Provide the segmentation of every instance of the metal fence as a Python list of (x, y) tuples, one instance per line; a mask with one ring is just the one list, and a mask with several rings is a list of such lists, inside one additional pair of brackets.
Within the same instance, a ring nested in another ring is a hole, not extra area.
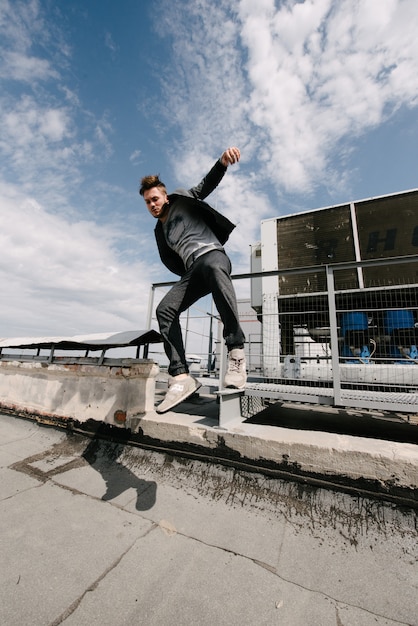
[[(261, 294), (261, 301), (242, 317), (243, 325), (251, 322), (251, 332), (247, 333), (246, 353), (249, 366), (249, 382), (247, 392), (266, 397), (316, 402), (340, 406), (418, 413), (418, 255), (399, 258), (325, 265), (313, 267), (235, 275), (233, 279), (238, 288), (244, 281)], [(216, 374), (222, 361), (220, 329), (213, 333), (213, 322), (219, 323), (211, 304), (199, 302), (197, 311), (188, 312), (183, 322), (184, 333), (200, 333), (204, 318), (206, 325), (209, 318), (211, 331), (202, 334), (205, 347), (199, 367), (209, 374)], [(152, 286), (149, 309), (149, 327), (151, 327), (156, 292), (163, 291), (174, 283), (159, 283)], [(383, 273), (376, 271), (376, 267), (385, 265), (385, 284), (375, 278)], [(391, 269), (396, 269), (397, 281), (391, 281)], [(405, 282), (400, 281), (404, 266)]]

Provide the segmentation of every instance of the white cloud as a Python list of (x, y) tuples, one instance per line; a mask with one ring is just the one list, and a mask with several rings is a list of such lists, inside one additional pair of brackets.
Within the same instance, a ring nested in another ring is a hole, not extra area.
[(15, 187), (2, 183), (0, 187), (0, 204), (2, 208), (0, 219), (0, 278), (2, 286), (2, 297), (0, 302), (1, 336), (71, 335), (81, 333), (115, 331), (145, 327), (149, 284), (152, 267), (138, 262), (122, 262), (116, 249), (114, 233), (91, 222), (71, 222), (59, 216), (47, 213), (39, 203), (21, 193)]
[(19, 52), (11, 51), (4, 52), (3, 61), (0, 65), (0, 77), (17, 81), (32, 82), (39, 80), (47, 80), (58, 76), (57, 72), (51, 68), (50, 64), (47, 60), (28, 56)]
[(42, 200), (43, 205), (52, 210), (70, 210), (70, 195), (83, 178), (82, 166), (94, 159), (94, 138), (90, 141), (86, 138), (80, 141), (76, 135), (74, 113), (70, 106), (59, 104), (53, 106), (48, 102), (42, 102), (31, 95), (23, 95), (14, 98), (9, 93), (0, 99), (0, 158), (2, 162), (3, 176), (19, 185), (30, 194)]
[(31, 32), (43, 33), (43, 24), (39, 14), (39, 4), (38, 0), (31, 0), (25, 3), (17, 3), (12, 0), (3, 0), (0, 4), (0, 32), (3, 40), (9, 43), (12, 42), (17, 49), (22, 51), (27, 49), (31, 45), (32, 39)]
[(119, 47), (116, 45), (110, 32), (106, 32), (104, 36), (105, 43), (106, 47), (110, 50), (113, 55), (118, 51)]
[(69, 121), (67, 113), (64, 109), (49, 109), (44, 112), (43, 117), (39, 124), (39, 132), (46, 138), (55, 142), (61, 141), (69, 135)]
[[(94, 113), (86, 108), (75, 89), (76, 81), (66, 84), (71, 61), (70, 48), (54, 18), (61, 15), (60, 11), (49, 13), (39, 0), (30, 0), (13, 3), (8, 0), (0, 2), (0, 76), (3, 85), (0, 94), (0, 157), (3, 162), (3, 174), (6, 179), (20, 185), (29, 194), (42, 199), (42, 203), (49, 211), (74, 212), (71, 200), (77, 196), (82, 204), (80, 189), (88, 177), (88, 166), (105, 161), (113, 154), (112, 136), (113, 130), (106, 112)], [(106, 37), (106, 45), (111, 46), (111, 37)]]
[(325, 176), (334, 151), (340, 139), (359, 135), (385, 121), (392, 112), (402, 105), (417, 106), (418, 75), (410, 70), (418, 62), (418, 49), (413, 25), (418, 18), (418, 5), (410, 0), (386, 0), (366, 2), (347, 0), (313, 0), (302, 3), (288, 2), (275, 9), (273, 3), (266, 2), (261, 6), (254, 0), (245, 0), (240, 5), (243, 24), (243, 40), (248, 50), (248, 65), (251, 93), (250, 118), (269, 141), (269, 147), (265, 150), (269, 178), (286, 191), (309, 190), (319, 178)]
[(140, 161), (141, 155), (142, 157), (142, 152), (139, 150), (134, 150), (129, 157), (130, 162), (135, 165), (137, 165)]
[(237, 44), (240, 37), (240, 25), (234, 13), (236, 4), (222, 0), (216, 3), (207, 1), (197, 2), (190, 1), (175, 3), (164, 2), (162, 12), (156, 16), (156, 29), (158, 33), (173, 38), (173, 54), (167, 74), (162, 77), (165, 93), (167, 127), (176, 129), (177, 141), (183, 155), (179, 161), (175, 144), (173, 163), (180, 181), (185, 175), (194, 177), (194, 173), (190, 171), (190, 166), (194, 161), (196, 174), (203, 174), (196, 159), (214, 154), (233, 142), (242, 145), (252, 143), (245, 115), (247, 105), (245, 78), (242, 72), (241, 50)]
[[(279, 193), (309, 193), (319, 184), (326, 185), (333, 176), (332, 163), (343, 139), (347, 143), (387, 120), (400, 106), (415, 107), (418, 103), (418, 40), (415, 26), (418, 21), (418, 4), (413, 0), (315, 0), (275, 2), (271, 0), (242, 0), (236, 3), (187, 0), (179, 5), (163, 2), (168, 28), (162, 32), (174, 38), (173, 46), (176, 80), (166, 83), (170, 108), (167, 116), (178, 124), (183, 140), (172, 159), (186, 165), (176, 167), (179, 179), (185, 176), (191, 162), (198, 163), (197, 156), (218, 150), (233, 141), (243, 147), (243, 159), (250, 159)], [(197, 174), (197, 164), (191, 174)]]
[(8, 143), (10, 151), (15, 146), (33, 147), (35, 144), (39, 145), (46, 141), (50, 141), (54, 142), (61, 141), (70, 136), (70, 121), (68, 113), (64, 108), (41, 108), (29, 97), (23, 97), (20, 101), (16, 102), (14, 108), (4, 113), (1, 124), (3, 137), (2, 141), (3, 147)]
[[(114, 331), (145, 327), (150, 282), (161, 268), (145, 257), (146, 262), (140, 262), (138, 248), (146, 251), (152, 244), (146, 234), (136, 233), (141, 219), (123, 214), (123, 203), (133, 192), (101, 178), (93, 166), (105, 162), (113, 152), (112, 138), (113, 130), (107, 114), (88, 111), (74, 87), (75, 81), (65, 84), (69, 48), (52, 20), (44, 21), (44, 8), (37, 0), (16, 3), (0, 0), (0, 47), (3, 53), (0, 69), (3, 88), (0, 92), (0, 157), (2, 165), (0, 184), (0, 277), (2, 288), (0, 307), (0, 336), (72, 335), (82, 333)], [(34, 42), (44, 54), (45, 59), (34, 55)], [(108, 36), (105, 43), (112, 48), (112, 40)]]
[(112, 126), (106, 118), (106, 116), (103, 116), (102, 119), (97, 122), (95, 132), (95, 136), (99, 143), (102, 147), (104, 151), (106, 156), (109, 157), (113, 153), (113, 149), (112, 144), (109, 138), (112, 132)]

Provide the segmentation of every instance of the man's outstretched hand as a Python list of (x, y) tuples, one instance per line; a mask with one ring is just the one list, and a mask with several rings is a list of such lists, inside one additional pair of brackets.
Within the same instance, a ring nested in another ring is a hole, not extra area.
[(227, 167), (232, 164), (239, 162), (240, 158), (240, 150), (236, 147), (231, 147), (225, 150), (220, 158), (221, 163), (226, 167)]

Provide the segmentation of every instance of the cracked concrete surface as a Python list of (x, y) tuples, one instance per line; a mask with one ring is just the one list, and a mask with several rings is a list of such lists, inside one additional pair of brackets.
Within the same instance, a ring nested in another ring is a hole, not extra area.
[(134, 448), (119, 443), (73, 435), (12, 417), (0, 416), (0, 623), (5, 626), (94, 626), (143, 624), (153, 626), (282, 624), (288, 626), (368, 626), (417, 625), (418, 552), (416, 511), (377, 501), (239, 471), (233, 469)]

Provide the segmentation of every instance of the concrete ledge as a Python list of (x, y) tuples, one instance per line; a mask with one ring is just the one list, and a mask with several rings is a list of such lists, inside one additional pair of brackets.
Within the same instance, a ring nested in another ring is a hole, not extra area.
[(345, 480), (351, 483), (368, 482), (378, 483), (385, 489), (396, 487), (412, 492), (418, 490), (418, 445), (314, 431), (298, 430), (253, 424), (238, 423), (234, 428), (230, 423), (227, 430), (221, 430), (214, 421), (212, 426), (204, 423), (195, 415), (172, 413), (160, 415), (151, 412), (140, 420), (139, 426), (142, 437), (169, 444), (177, 443), (182, 446), (192, 445), (207, 451), (211, 456), (240, 461), (303, 476), (316, 477), (321, 480), (328, 478)]
[(160, 369), (151, 359), (133, 360), (130, 365), (126, 359), (123, 366), (90, 365), (84, 364), (50, 364), (43, 362), (0, 361), (0, 407), (9, 411), (21, 411), (47, 417), (69, 419), (85, 422), (91, 419), (124, 427), (130, 423), (130, 419), (154, 409), (155, 378)]
[[(80, 398), (75, 389), (72, 402), (77, 405), (70, 428), (114, 440), (120, 439), (126, 444), (164, 452), (180, 458), (192, 458), (300, 482), (384, 499), (418, 509), (418, 446), (413, 443), (400, 443), (395, 441), (313, 430), (301, 430), (236, 421), (228, 423), (228, 429), (219, 426), (219, 407), (213, 395), (200, 395), (191, 398), (169, 413), (158, 414), (152, 409), (136, 414), (129, 412), (135, 404), (127, 401), (125, 381), (117, 391), (110, 395), (112, 376), (119, 381), (123, 373), (109, 372), (108, 376), (97, 380), (98, 390), (107, 390), (109, 407), (105, 416), (105, 397), (95, 399), (96, 405), (87, 407), (93, 398)], [(58, 422), (62, 426), (69, 423), (70, 404), (63, 402), (63, 390), (55, 389), (55, 401), (65, 414)], [(115, 427), (115, 407), (128, 406), (129, 417), (124, 424), (124, 433)], [(341, 411), (331, 407), (309, 408), (315, 418), (326, 412), (330, 420), (342, 418)], [(40, 403), (31, 402), (34, 409), (30, 415), (27, 409), (31, 403), (27, 400), (23, 403), (27, 416), (33, 418), (43, 414), (39, 410)], [(58, 384), (55, 376), (50, 387), (45, 383), (44, 393)], [(131, 376), (128, 383), (134, 387), (140, 379)], [(149, 374), (155, 371), (152, 364), (147, 364)], [(156, 379), (152, 376), (146, 384), (153, 385)], [(18, 368), (17, 373), (23, 377), (25, 369)], [(0, 376), (1, 389), (7, 376)], [(271, 407), (280, 411), (287, 410), (282, 407)], [(64, 373), (67, 389), (69, 377)], [(52, 393), (49, 408), (53, 408)], [(46, 415), (57, 415), (56, 410)]]

